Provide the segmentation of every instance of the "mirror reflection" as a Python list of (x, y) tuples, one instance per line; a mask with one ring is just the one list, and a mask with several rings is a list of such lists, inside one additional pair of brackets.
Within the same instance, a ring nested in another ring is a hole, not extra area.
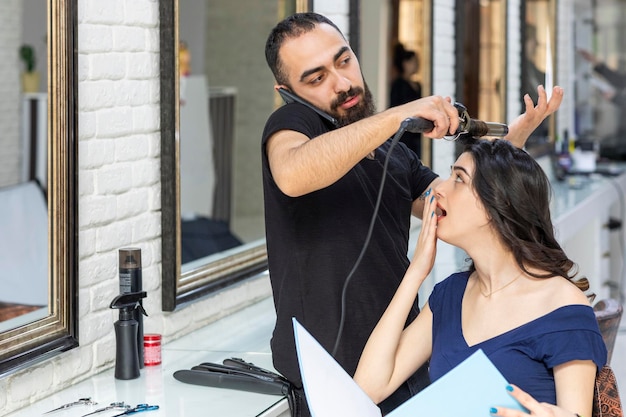
[[(528, 93), (535, 103), (538, 97), (536, 89), (538, 85), (544, 85), (547, 91), (551, 91), (555, 83), (554, 69), (555, 57), (555, 0), (529, 0), (524, 2), (524, 10), (522, 14), (522, 25), (525, 29), (523, 35), (522, 53), (521, 92), (520, 99), (523, 103), (523, 96)], [(525, 147), (539, 146), (551, 142), (554, 116), (550, 116), (531, 134)]]
[[(0, 300), (3, 304), (1, 310), (7, 314), (0, 323), (0, 376), (21, 368), (77, 346), (77, 292), (76, 143), (76, 78), (74, 72), (76, 60), (76, 0), (18, 0), (3, 4), (0, 16), (0, 72), (0, 101), (2, 108), (0, 115), (0, 143), (2, 147), (0, 169), (0, 219), (11, 221), (0, 225)], [(30, 88), (21, 83), (21, 78), (39, 78), (39, 86)], [(21, 77), (29, 69), (39, 70), (39, 76)]]
[[(403, 92), (404, 100), (399, 100), (394, 96), (398, 90), (398, 78), (405, 78), (412, 84), (416, 94), (409, 98), (414, 99), (431, 95), (431, 67), (430, 44), (431, 40), (430, 19), (432, 6), (431, 1), (421, 0), (394, 0), (392, 4), (392, 14), (391, 47), (392, 63), (390, 71), (390, 106), (405, 101), (408, 97)], [(402, 138), (406, 137), (420, 149), (417, 153), (423, 163), (428, 166), (432, 166), (431, 155), (432, 142), (428, 140), (422, 140), (420, 134), (409, 135), (405, 133)], [(398, 62), (398, 49), (405, 51), (400, 53), (400, 62)]]
[(48, 303), (49, 283), (48, 267), (47, 150), (47, 45), (46, 3), (35, 0), (23, 0), (6, 5), (0, 15), (0, 56), (0, 110), (0, 149), (0, 245), (0, 332), (16, 328), (49, 315)]
[[(267, 264), (265, 247), (263, 203), (261, 176), (260, 139), (265, 120), (279, 102), (273, 91), (273, 77), (266, 64), (263, 52), (265, 40), (259, 33), (269, 33), (276, 21), (289, 14), (305, 10), (305, 1), (283, 0), (247, 1), (245, 14), (240, 13), (241, 4), (219, 0), (179, 2), (173, 10), (162, 0), (161, 27), (169, 27), (167, 19), (171, 15), (174, 46), (162, 31), (161, 39), (163, 91), (178, 91), (178, 97), (162, 97), (162, 172), (173, 172), (177, 180), (163, 176), (163, 309), (167, 311), (202, 294), (265, 270)], [(177, 78), (169, 81), (167, 76), (174, 69)], [(175, 59), (175, 64), (167, 63), (167, 58)], [(176, 145), (172, 146), (173, 137), (179, 138)], [(171, 51), (174, 56), (162, 54)]]
[[(507, 94), (506, 64), (507, 2), (503, 0), (495, 0), (487, 2), (463, 2), (457, 10), (457, 16), (463, 16), (457, 28), (458, 32), (455, 40), (457, 47), (456, 57), (457, 63), (457, 72), (456, 99), (465, 105), (470, 115), (478, 119), (502, 122), (506, 122), (506, 100)], [(457, 144), (457, 152), (462, 149)]]
[(623, 138), (626, 134), (626, 47), (624, 41), (624, 23), (626, 15), (624, 0), (606, 0), (599, 2), (591, 2), (590, 6), (584, 3), (575, 3), (573, 16), (575, 16), (573, 41), (575, 50), (574, 59), (575, 81), (574, 85), (576, 122), (574, 128), (574, 137), (593, 144), (599, 148), (601, 157), (614, 160), (626, 160), (626, 143)]
[(181, 228), (181, 261), (183, 273), (216, 258), (215, 254), (251, 243), (261, 244), (264, 236), (259, 138), (265, 117), (273, 108), (272, 84), (264, 81), (270, 77), (263, 54), (264, 40), (258, 33), (268, 33), (279, 14), (295, 12), (295, 2), (288, 7), (276, 1), (254, 6), (254, 12), (240, 14), (235, 6), (229, 7), (222, 1), (180, 2), (179, 6), (180, 140), (180, 206)]

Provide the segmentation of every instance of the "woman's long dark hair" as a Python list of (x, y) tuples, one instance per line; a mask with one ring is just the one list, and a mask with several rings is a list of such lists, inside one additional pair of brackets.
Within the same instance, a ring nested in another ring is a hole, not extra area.
[[(523, 150), (516, 147), (506, 140), (481, 140), (464, 138), (466, 152), (472, 156), (475, 166), (472, 185), (487, 213), (491, 223), (505, 246), (511, 250), (518, 265), (528, 275), (538, 278), (548, 278), (554, 276), (561, 276), (573, 282), (583, 291), (589, 290), (589, 284), (586, 278), (573, 280), (577, 273), (577, 265), (569, 259), (555, 238), (549, 207), (551, 192), (550, 182), (539, 164)], [(543, 273), (530, 272), (529, 268), (547, 272)], [(474, 270), (473, 263), (470, 268)]]

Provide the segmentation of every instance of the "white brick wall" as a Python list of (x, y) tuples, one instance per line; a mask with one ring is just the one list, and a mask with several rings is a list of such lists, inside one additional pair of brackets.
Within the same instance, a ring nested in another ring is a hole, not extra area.
[(507, 8), (507, 24), (508, 28), (507, 51), (507, 89), (508, 93), (507, 100), (507, 122), (510, 122), (520, 114), (522, 110), (522, 102), (520, 97), (521, 83), (521, 29), (520, 0), (509, 0)]
[(556, 51), (552, 52), (556, 54), (556, 84), (562, 86), (566, 91), (560, 108), (556, 115), (556, 133), (561, 140), (566, 129), (571, 139), (575, 139), (575, 125), (574, 121), (575, 115), (575, 75), (574, 57), (575, 39), (573, 27), (574, 17), (574, 8), (572, 4), (565, 4), (562, 2), (558, 2), (556, 15), (558, 20), (556, 26), (557, 31), (556, 36), (556, 40), (558, 47)]
[[(454, 101), (455, 83), (455, 53), (454, 0), (433, 0), (433, 44), (437, 46), (433, 48), (433, 94), (451, 97)], [(433, 171), (447, 178), (449, 172), (449, 168), (454, 162), (454, 147), (450, 142), (442, 140), (435, 140), (432, 147), (433, 151), (432, 166)]]
[(20, 174), (22, 153), (20, 137), (19, 123), (21, 115), (21, 102), (20, 71), (22, 67), (18, 55), (21, 39), (21, 25), (22, 11), (21, 0), (2, 0), (0, 4), (0, 133), (0, 187), (17, 184), (20, 179)]
[(160, 313), (160, 195), (158, 150), (159, 146), (158, 57), (158, 3), (153, 0), (116, 0), (105, 2), (92, 0), (79, 3), (78, 15), (79, 87), (79, 208), (79, 337), (80, 347), (52, 360), (56, 384), (64, 385), (86, 378), (114, 364), (114, 337), (111, 329), (116, 316), (107, 306), (119, 290), (117, 267), (117, 249), (126, 246), (136, 246), (142, 249), (144, 289), (150, 292), (145, 307), (157, 321)]

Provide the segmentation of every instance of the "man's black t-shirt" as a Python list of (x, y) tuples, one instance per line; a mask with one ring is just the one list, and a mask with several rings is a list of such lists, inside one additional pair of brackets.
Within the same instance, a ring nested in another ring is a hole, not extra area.
[[(390, 139), (376, 150), (374, 159), (365, 158), (339, 180), (326, 188), (298, 197), (290, 197), (281, 192), (272, 178), (266, 151), (267, 140), (272, 134), (285, 129), (301, 132), (312, 140), (334, 128), (304, 104), (292, 103), (279, 108), (268, 119), (263, 134), (262, 157), (266, 228), (269, 270), (277, 317), (271, 345), (275, 368), (299, 387), (301, 383), (294, 342), (291, 318), (295, 317), (329, 352), (333, 350), (341, 317), (343, 286), (363, 248), (380, 187), (385, 159), (391, 144)], [(437, 176), (400, 142), (392, 150), (379, 211), (368, 247), (347, 288), (345, 307), (345, 323), (335, 358), (350, 375), (354, 374), (360, 355), (371, 332), (391, 300), (408, 266), (408, 237), (412, 203)], [(418, 312), (417, 299), (409, 319), (413, 319)]]

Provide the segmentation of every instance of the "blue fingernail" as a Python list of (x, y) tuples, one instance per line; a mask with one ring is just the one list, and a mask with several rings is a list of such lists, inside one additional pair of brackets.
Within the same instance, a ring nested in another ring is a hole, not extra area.
[(511, 392), (515, 389), (510, 385), (507, 385), (506, 388), (509, 392)]
[(492, 407), (489, 412), (492, 414), (493, 414), (497, 413), (497, 409)]
[(434, 195), (433, 195), (430, 200), (431, 204), (432, 203), (435, 197)]
[(430, 187), (425, 193), (424, 195), (425, 197), (429, 195), (430, 195), (431, 191)]
[(433, 217), (435, 213), (434, 212), (433, 210), (431, 213), (431, 217)]

